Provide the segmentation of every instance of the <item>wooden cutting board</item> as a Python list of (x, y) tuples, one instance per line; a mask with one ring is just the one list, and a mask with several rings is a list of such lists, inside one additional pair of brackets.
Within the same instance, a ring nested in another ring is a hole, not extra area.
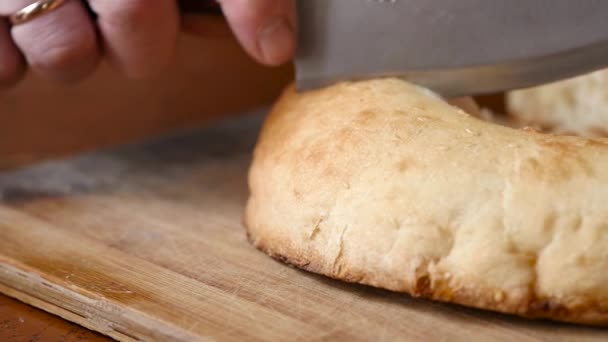
[(41, 165), (0, 176), (0, 292), (122, 341), (146, 340), (169, 341), (229, 340), (266, 341), (316, 340), (533, 341), (607, 341), (607, 330), (521, 319), (431, 302), (372, 288), (343, 283), (294, 269), (273, 260), (255, 249), (247, 242), (241, 219), (247, 195), (246, 177), (251, 152), (260, 124), (260, 115), (242, 119), (144, 144)]

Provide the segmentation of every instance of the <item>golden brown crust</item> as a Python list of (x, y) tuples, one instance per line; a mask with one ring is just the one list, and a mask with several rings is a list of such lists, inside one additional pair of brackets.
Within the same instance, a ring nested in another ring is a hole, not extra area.
[(255, 243), (250, 239), (254, 246), (274, 259), (285, 264), (313, 273), (320, 274), (336, 280), (373, 286), (397, 292), (403, 292), (415, 297), (435, 300), (448, 303), (458, 304), (474, 308), (493, 311), (508, 314), (515, 314), (524, 318), (533, 319), (548, 319), (568, 323), (576, 323), (597, 326), (608, 326), (608, 310), (602, 309), (600, 305), (593, 305), (570, 309), (551, 300), (534, 299), (516, 306), (506, 306), (501, 301), (504, 295), (500, 292), (494, 292), (488, 289), (475, 291), (459, 290), (452, 289), (444, 284), (431, 288), (428, 277), (424, 276), (417, 279), (415, 289), (395, 287), (390, 288), (365, 282), (363, 275), (344, 274), (340, 276), (325, 272), (319, 264), (314, 262), (320, 258), (307, 259), (303, 256), (282, 254), (275, 252), (273, 248), (261, 242)]
[(369, 285), (431, 299), (527, 317), (600, 325), (608, 325), (608, 221), (604, 208), (608, 198), (608, 148), (606, 141), (551, 136), (489, 124), (473, 118), (424, 91), (401, 81), (389, 79), (341, 84), (318, 91), (298, 94), (289, 88), (274, 107), (261, 132), (249, 176), (251, 194), (244, 219), (250, 241), (258, 248), (273, 257), (309, 271), (345, 281)]

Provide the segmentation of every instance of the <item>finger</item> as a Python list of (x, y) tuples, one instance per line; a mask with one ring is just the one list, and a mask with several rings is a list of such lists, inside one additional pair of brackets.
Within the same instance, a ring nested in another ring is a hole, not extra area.
[(259, 62), (268, 65), (277, 65), (287, 62), (293, 57), (296, 47), (296, 24), (295, 1), (291, 0), (219, 0), (223, 11), (235, 35), (245, 50), (255, 59)]
[[(99, 52), (94, 27), (83, 3), (79, 0), (68, 0), (56, 10), (51, 11), (24, 23), (18, 24), (12, 27), (12, 36), (15, 43), (22, 52), (29, 66), (35, 71), (53, 80), (66, 81), (74, 81), (82, 78), (94, 70), (99, 58)], [(13, 0), (11, 1), (0, 1), (0, 15), (6, 15), (12, 14), (33, 2), (32, 0)]]
[(140, 78), (150, 76), (169, 64), (174, 54), (179, 30), (179, 17), (177, 5), (175, 0), (89, 0), (92, 9), (96, 14), (106, 56), (115, 67), (131, 78)]
[(7, 21), (0, 19), (0, 87), (5, 87), (13, 84), (19, 80), (23, 74), (25, 69), (23, 59), (18, 49), (15, 45), (11, 38), (9, 26)]

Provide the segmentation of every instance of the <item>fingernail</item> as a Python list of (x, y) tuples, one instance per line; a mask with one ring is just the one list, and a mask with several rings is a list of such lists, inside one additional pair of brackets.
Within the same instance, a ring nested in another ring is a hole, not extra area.
[(258, 32), (258, 42), (265, 62), (269, 64), (279, 64), (287, 61), (291, 56), (294, 46), (294, 41), (295, 39), (293, 30), (287, 19), (281, 17), (271, 21)]

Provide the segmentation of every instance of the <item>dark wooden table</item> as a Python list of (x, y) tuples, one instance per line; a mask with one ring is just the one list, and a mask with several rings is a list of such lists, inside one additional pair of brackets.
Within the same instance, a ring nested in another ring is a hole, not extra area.
[(46, 341), (68, 342), (83, 341), (103, 342), (112, 340), (96, 333), (52, 315), (0, 294), (0, 341), (12, 342), (31, 341), (41, 342)]

